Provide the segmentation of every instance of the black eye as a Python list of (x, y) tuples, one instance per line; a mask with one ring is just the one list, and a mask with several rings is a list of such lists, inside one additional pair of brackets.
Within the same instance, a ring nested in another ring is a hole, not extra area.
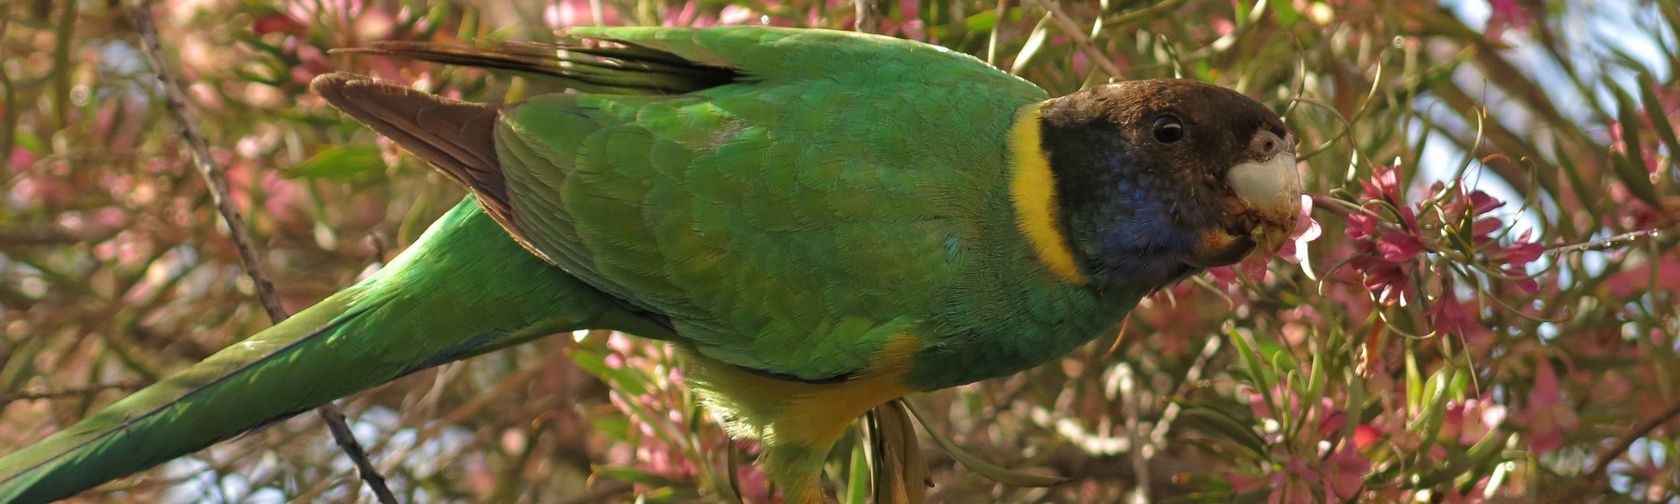
[(1181, 139), (1184, 134), (1184, 129), (1180, 119), (1172, 115), (1164, 115), (1157, 118), (1154, 122), (1152, 128), (1153, 136), (1158, 142), (1165, 143), (1173, 143)]

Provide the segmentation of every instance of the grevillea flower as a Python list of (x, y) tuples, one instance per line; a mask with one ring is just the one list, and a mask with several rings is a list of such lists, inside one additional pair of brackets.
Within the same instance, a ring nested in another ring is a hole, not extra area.
[(1223, 289), (1235, 284), (1238, 275), (1252, 282), (1258, 282), (1264, 279), (1267, 265), (1273, 257), (1280, 257), (1290, 262), (1303, 265), (1304, 270), (1311, 271), (1307, 253), (1307, 244), (1322, 236), (1322, 227), (1311, 215), (1313, 200), (1311, 195), (1302, 194), (1302, 203), (1296, 217), (1295, 226), (1281, 247), (1274, 253), (1258, 252), (1251, 254), (1235, 265), (1211, 268), (1208, 271), (1213, 281)]
[(1479, 321), (1480, 308), (1476, 301), (1460, 301), (1456, 295), (1451, 280), (1444, 280), (1440, 294), (1430, 305), (1425, 314), (1436, 333), (1448, 334), (1460, 337), (1473, 348), (1481, 349), (1491, 342), (1492, 332)]
[(1323, 482), (1325, 497), (1335, 496), (1336, 500), (1346, 501), (1357, 496), (1364, 485), (1364, 477), (1372, 468), (1372, 462), (1360, 452), (1354, 443), (1343, 441), (1339, 449), (1324, 461)]
[(1296, 227), (1292, 230), (1290, 238), (1279, 251), (1278, 255), (1293, 263), (1302, 264), (1304, 268), (1308, 263), (1307, 244), (1322, 236), (1322, 227), (1311, 215), (1313, 204), (1313, 195), (1302, 194), (1300, 210), (1296, 217)]
[[(1415, 259), (1425, 249), (1423, 241), (1417, 237), (1417, 218), (1411, 207), (1403, 201), (1397, 167), (1380, 167), (1375, 169), (1370, 180), (1361, 182), (1360, 208), (1364, 211), (1349, 214), (1345, 234), (1355, 242), (1355, 254), (1348, 264), (1362, 275), (1362, 284), (1375, 294), (1378, 301), (1385, 304), (1403, 301), (1413, 296), (1412, 278), (1418, 263)], [(1398, 213), (1399, 226), (1386, 224), (1378, 218), (1386, 209)]]
[(1439, 435), (1441, 439), (1455, 441), (1459, 444), (1468, 446), (1480, 441), (1491, 432), (1497, 429), (1506, 417), (1506, 410), (1504, 406), (1480, 399), (1469, 399), (1462, 401), (1449, 401), (1445, 408), (1441, 430)]
[(1489, 40), (1500, 41), (1505, 31), (1513, 29), (1520, 31), (1526, 31), (1532, 22), (1532, 16), (1515, 0), (1488, 0), (1491, 11), (1484, 33)]
[(1571, 404), (1564, 400), (1558, 386), (1557, 378), (1549, 359), (1541, 357), (1535, 369), (1535, 383), (1529, 392), (1527, 405), (1519, 418), (1527, 425), (1529, 442), (1532, 450), (1537, 453), (1545, 453), (1556, 449), (1562, 445), (1563, 434), (1574, 430), (1578, 425), (1578, 418)]
[[(1482, 191), (1436, 183), (1430, 188), (1428, 197), (1414, 204), (1405, 200), (1396, 167), (1375, 168), (1371, 180), (1361, 181), (1360, 210), (1349, 214), (1345, 233), (1355, 242), (1355, 254), (1347, 263), (1361, 275), (1362, 284), (1376, 295), (1378, 302), (1388, 304), (1414, 299), (1417, 274), (1427, 258), (1425, 254), (1443, 251), (1458, 243), (1462, 252), (1478, 257), (1490, 273), (1515, 283), (1517, 287), (1530, 294), (1538, 292), (1538, 282), (1527, 274), (1527, 266), (1539, 258), (1543, 250), (1528, 231), (1502, 244), (1497, 235), (1506, 225), (1491, 212), (1504, 206), (1503, 202)], [(1443, 292), (1438, 299), (1448, 304), (1432, 308), (1430, 317), (1448, 324), (1464, 335), (1474, 334), (1472, 311), (1466, 311), (1449, 291), (1451, 282), (1443, 282)], [(1468, 238), (1468, 244), (1461, 244), (1462, 238)]]

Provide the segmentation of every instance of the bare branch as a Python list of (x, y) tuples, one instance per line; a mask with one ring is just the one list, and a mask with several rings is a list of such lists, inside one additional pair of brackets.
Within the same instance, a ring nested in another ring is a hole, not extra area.
[[(165, 58), (156, 27), (151, 15), (152, 0), (139, 0), (132, 14), (142, 42), (142, 47), (160, 82), (167, 110), (180, 126), (180, 134), (189, 146), (197, 169), (206, 182), (213, 202), (227, 225), (246, 272), (254, 282), (258, 297), (272, 321), (278, 323), (288, 317), (262, 264), (256, 254), (249, 231), (239, 211), (232, 202), (230, 189), (222, 170), (211, 158), (207, 143), (187, 108), (184, 89)], [(396, 498), (351, 432), (343, 415), (331, 402), (317, 408), (317, 412), (326, 421), (335, 441), (352, 460), (358, 469), (358, 473), (382, 504), (396, 504)]]
[(35, 392), (24, 391), (0, 395), (0, 406), (15, 401), (50, 400), (85, 397), (107, 391), (129, 391), (141, 388), (144, 384), (124, 382), (126, 383), (98, 384), (81, 387)]
[(875, 0), (854, 0), (855, 9), (856, 11), (854, 29), (859, 32), (874, 33), (878, 32), (879, 22), (879, 3)]
[(1111, 58), (1093, 43), (1088, 35), (1060, 6), (1056, 1), (1026, 0), (1030, 3), (1039, 5), (1048, 11), (1058, 26), (1087, 56), (1094, 63), (1112, 78), (1119, 78), (1123, 76), (1122, 70), (1113, 62)]
[(1597, 492), (1604, 483), (1609, 466), (1632, 446), (1634, 442), (1680, 415), (1680, 401), (1676, 401), (1668, 406), (1665, 410), (1642, 422), (1627, 432), (1613, 445), (1596, 456), (1593, 468), (1583, 480), (1583, 484), (1574, 491), (1575, 497), (1584, 497)]

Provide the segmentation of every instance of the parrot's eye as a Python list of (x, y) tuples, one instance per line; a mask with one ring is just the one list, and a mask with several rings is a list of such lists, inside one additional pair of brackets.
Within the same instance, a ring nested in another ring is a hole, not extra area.
[(1158, 117), (1154, 122), (1152, 128), (1153, 136), (1158, 142), (1165, 143), (1173, 143), (1181, 139), (1184, 135), (1183, 126), (1179, 118), (1170, 114)]

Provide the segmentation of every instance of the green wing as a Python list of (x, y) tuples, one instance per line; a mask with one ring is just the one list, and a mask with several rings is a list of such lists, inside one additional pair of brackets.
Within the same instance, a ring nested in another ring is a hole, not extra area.
[(738, 70), (744, 81), (677, 96), (548, 95), (532, 99), (504, 113), (496, 134), (501, 167), (517, 224), (545, 255), (606, 292), (670, 317), (678, 331), (707, 356), (742, 366), (816, 381), (864, 370), (888, 339), (928, 315), (964, 265), (963, 245), (979, 231), (974, 221), (1000, 186), (1005, 132), (1017, 106), (1043, 98), (1042, 91), (969, 57), (899, 40), (839, 32), (787, 31), (755, 28), (711, 31), (620, 29), (585, 32), (665, 51), (704, 65)]
[[(518, 70), (608, 92), (542, 95), (497, 111), (493, 137), (495, 166), (444, 167), (485, 197), (488, 209), (531, 249), (609, 295), (668, 318), (678, 333), (706, 356), (753, 369), (811, 380), (829, 379), (866, 369), (887, 338), (916, 329), (949, 289), (988, 227), (978, 221), (1002, 201), (1006, 131), (1018, 107), (1047, 97), (1041, 89), (963, 54), (915, 42), (848, 32), (739, 27), (700, 30), (616, 27), (573, 30), (571, 36), (618, 42), (605, 48), (463, 50), (441, 51), (409, 46), (381, 51), (465, 64)], [(365, 108), (382, 94), (417, 100), (415, 93), (389, 88), (339, 105)], [(381, 129), (401, 141), (416, 124)], [(427, 96), (441, 109), (470, 107)], [(424, 139), (409, 150), (423, 153), (437, 141)]]

